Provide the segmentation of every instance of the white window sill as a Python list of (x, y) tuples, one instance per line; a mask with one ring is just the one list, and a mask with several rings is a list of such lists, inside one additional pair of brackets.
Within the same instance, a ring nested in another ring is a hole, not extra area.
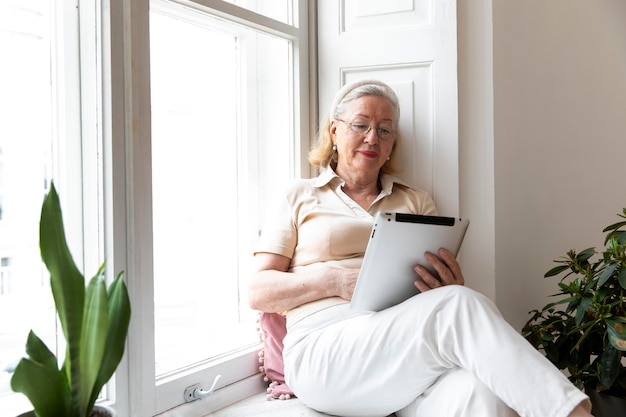
[(217, 390), (207, 398), (183, 404), (158, 415), (154, 417), (195, 417), (211, 415), (217, 411), (225, 409), (243, 399), (253, 396), (261, 394), (264, 401), (267, 384), (260, 373)]

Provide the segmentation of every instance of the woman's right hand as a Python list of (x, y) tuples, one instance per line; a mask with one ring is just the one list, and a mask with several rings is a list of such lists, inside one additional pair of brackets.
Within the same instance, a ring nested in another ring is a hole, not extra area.
[(350, 301), (352, 298), (360, 270), (358, 269), (341, 269), (337, 268), (332, 271), (335, 275), (336, 295), (346, 300)]

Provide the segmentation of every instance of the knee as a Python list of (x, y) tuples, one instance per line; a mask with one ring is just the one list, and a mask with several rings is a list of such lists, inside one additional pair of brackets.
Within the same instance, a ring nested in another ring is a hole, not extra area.
[(402, 416), (409, 415), (444, 415), (467, 416), (517, 416), (498, 397), (471, 373), (463, 369), (454, 368), (444, 374), (421, 396), (416, 399), (414, 403), (398, 414)]
[[(458, 406), (465, 408), (478, 405), (484, 410), (490, 408), (494, 405), (496, 398), (494, 394), (480, 381), (472, 374), (468, 371), (463, 369), (448, 370), (447, 380), (447, 385), (457, 387), (457, 391), (455, 395)], [(493, 414), (484, 414), (488, 416)]]
[(435, 289), (435, 291), (440, 291), (450, 297), (465, 298), (470, 299), (483, 298), (484, 296), (478, 292), (466, 286), (460, 285), (448, 285)]
[(426, 308), (429, 314), (433, 316), (448, 318), (452, 318), (459, 317), (463, 318), (470, 317), (503, 317), (495, 305), (487, 297), (476, 291), (464, 286), (456, 285), (448, 285), (424, 292), (413, 298), (412, 301), (416, 308), (420, 310), (420, 314), (424, 314), (424, 308)]
[(459, 388), (455, 395), (458, 399), (455, 399), (457, 411), (464, 410), (459, 415), (475, 416), (479, 415), (490, 416), (518, 416), (508, 406), (478, 379), (472, 374), (465, 370), (454, 370), (450, 383), (448, 384)]
[(471, 308), (478, 306), (492, 310), (493, 310), (499, 313), (496, 307), (491, 300), (482, 294), (468, 287), (459, 285), (450, 285), (438, 288), (431, 291), (441, 291), (440, 297), (449, 302), (453, 302), (458, 305), (467, 305)]

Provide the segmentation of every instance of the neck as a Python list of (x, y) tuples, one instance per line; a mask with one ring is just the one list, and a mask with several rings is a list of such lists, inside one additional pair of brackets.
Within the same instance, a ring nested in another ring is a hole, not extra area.
[(345, 176), (338, 172), (337, 174), (344, 180), (344, 185), (342, 188), (343, 192), (364, 208), (368, 209), (374, 200), (376, 199), (380, 192), (380, 188), (378, 176), (377, 174), (374, 178), (351, 175)]
[(371, 173), (365, 173), (349, 171), (345, 171), (338, 167), (334, 170), (345, 182), (344, 188), (357, 190), (374, 193), (379, 191), (379, 172)]
[(372, 195), (376, 196), (379, 194), (380, 190), (378, 179), (374, 181), (362, 182), (353, 182), (345, 181), (343, 188), (344, 192), (348, 193), (348, 194), (352, 193), (362, 195)]

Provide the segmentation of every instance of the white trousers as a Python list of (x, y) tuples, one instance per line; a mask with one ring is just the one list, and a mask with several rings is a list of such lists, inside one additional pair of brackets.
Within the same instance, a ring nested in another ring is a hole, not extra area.
[(466, 287), (450, 285), (420, 294), (397, 306), (375, 313), (354, 313), (345, 305), (328, 308), (298, 322), (290, 329), (284, 341), (285, 381), (302, 402), (312, 408), (333, 415), (348, 417), (383, 417), (395, 412), (401, 417), (465, 416), (480, 417), (566, 417), (581, 401), (590, 409), (586, 395), (570, 383), (566, 377), (504, 320), (489, 299)]

